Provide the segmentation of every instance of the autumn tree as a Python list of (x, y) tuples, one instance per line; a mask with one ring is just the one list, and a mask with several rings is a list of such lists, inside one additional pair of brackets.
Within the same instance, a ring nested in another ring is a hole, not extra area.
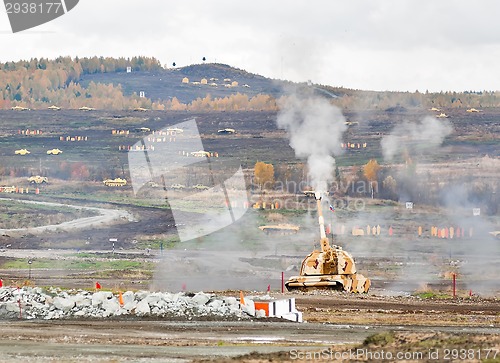
[(388, 175), (383, 181), (382, 183), (383, 193), (384, 196), (389, 199), (396, 200), (398, 199), (397, 188), (397, 183), (395, 179), (390, 175)]
[(364, 167), (363, 173), (366, 179), (368, 180), (370, 188), (372, 200), (374, 197), (374, 186), (376, 183), (378, 179), (378, 172), (381, 168), (377, 161), (374, 159), (372, 159), (368, 161), (368, 162)]
[(254, 169), (254, 180), (261, 190), (263, 189), (267, 189), (271, 188), (274, 184), (274, 167), (272, 164), (268, 164), (263, 162), (256, 162)]

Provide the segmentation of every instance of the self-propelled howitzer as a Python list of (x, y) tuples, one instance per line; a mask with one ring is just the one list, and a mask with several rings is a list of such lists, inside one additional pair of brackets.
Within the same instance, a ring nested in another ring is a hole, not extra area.
[(285, 284), (286, 288), (290, 291), (295, 289), (301, 290), (324, 289), (340, 290), (357, 293), (364, 293), (368, 292), (371, 283), (369, 279), (357, 273), (354, 260), (350, 254), (337, 245), (330, 245), (325, 232), (324, 221), (321, 205), (321, 198), (320, 193), (316, 192), (315, 196), (317, 204), (318, 216), (320, 231), (320, 237), (321, 251), (315, 250), (307, 256), (302, 262), (299, 276), (293, 276), (288, 279)]

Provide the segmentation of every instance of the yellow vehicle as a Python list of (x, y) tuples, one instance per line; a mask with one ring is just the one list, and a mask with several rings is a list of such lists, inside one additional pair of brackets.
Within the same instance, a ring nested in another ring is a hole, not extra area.
[(184, 132), (184, 130), (179, 128), (167, 128), (167, 132), (175, 134), (179, 134)]
[(471, 113), (477, 113), (482, 111), (480, 110), (478, 110), (474, 108), (469, 108), (471, 109), (467, 109), (466, 112)]
[(313, 198), (315, 197), (316, 192), (311, 190), (305, 190), (307, 191), (303, 191), (303, 193), (306, 197)]
[(28, 108), (27, 108), (19, 106), (15, 106), (11, 108), (12, 110), (17, 111), (26, 111), (30, 109)]
[(15, 155), (26, 155), (31, 153), (26, 149), (18, 149), (20, 150), (15, 150)]
[(320, 237), (321, 251), (315, 250), (307, 256), (302, 262), (299, 276), (292, 276), (286, 281), (285, 285), (288, 290), (299, 290), (328, 289), (338, 290), (356, 293), (367, 293), (370, 287), (371, 281), (362, 275), (357, 273), (354, 260), (350, 254), (337, 245), (330, 245), (325, 231), (324, 222), (321, 206), (321, 193), (317, 192), (315, 197), (317, 203), (318, 217), (320, 228)]
[(94, 108), (89, 107), (85, 106), (82, 106), (84, 107), (80, 107), (79, 110), (84, 111), (92, 111), (96, 109)]
[(56, 148), (57, 149), (52, 149), (47, 151), (47, 154), (50, 155), (57, 155), (62, 153), (62, 151), (60, 149)]
[(104, 185), (109, 186), (115, 187), (116, 186), (125, 186), (127, 183), (126, 179), (116, 178), (114, 179), (107, 179), (103, 181)]
[(140, 107), (135, 108), (133, 111), (140, 112), (145, 112), (149, 111), (148, 109)]
[(43, 177), (38, 175), (34, 176), (32, 176), (27, 179), (29, 183), (34, 184), (41, 184), (48, 183), (48, 179), (47, 177)]
[(201, 190), (208, 190), (209, 188), (210, 187), (201, 184), (197, 184), (193, 186), (192, 185), (192, 189)]
[(236, 130), (231, 128), (226, 128), (224, 129), (218, 130), (218, 134), (235, 134), (236, 132)]
[(190, 154), (195, 157), (210, 157), (210, 152), (207, 152), (203, 150), (198, 150), (200, 151), (191, 152)]

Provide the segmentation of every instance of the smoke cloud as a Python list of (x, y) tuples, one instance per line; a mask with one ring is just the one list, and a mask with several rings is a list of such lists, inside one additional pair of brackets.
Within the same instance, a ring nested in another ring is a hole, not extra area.
[(396, 155), (400, 154), (405, 150), (412, 155), (434, 149), (442, 144), (443, 140), (453, 132), (453, 128), (450, 122), (446, 120), (441, 121), (431, 116), (427, 116), (421, 122), (413, 123), (406, 121), (396, 126), (389, 135), (384, 136), (381, 143), (384, 159), (387, 161), (392, 161)]
[(347, 128), (344, 117), (340, 109), (330, 104), (328, 100), (310, 95), (300, 95), (294, 94), (288, 97), (277, 118), (277, 126), (288, 130), (290, 137), (290, 145), (294, 150), (297, 158), (306, 158), (313, 189), (323, 191), (327, 191), (327, 183), (331, 181), (335, 165), (334, 155), (341, 152), (340, 144), (343, 133)]

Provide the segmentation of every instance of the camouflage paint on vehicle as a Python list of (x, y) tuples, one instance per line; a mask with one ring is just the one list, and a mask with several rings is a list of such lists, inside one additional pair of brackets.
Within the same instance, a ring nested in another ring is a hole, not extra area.
[(322, 214), (320, 193), (316, 193), (315, 197), (317, 202), (318, 216), (320, 226), (321, 244), (321, 251), (315, 250), (307, 256), (302, 263), (299, 276), (292, 276), (286, 281), (285, 285), (288, 290), (298, 289), (305, 290), (322, 288), (340, 290), (356, 293), (364, 293), (368, 292), (371, 283), (369, 279), (357, 273), (354, 260), (350, 254), (337, 245), (330, 245), (324, 229), (324, 219)]

